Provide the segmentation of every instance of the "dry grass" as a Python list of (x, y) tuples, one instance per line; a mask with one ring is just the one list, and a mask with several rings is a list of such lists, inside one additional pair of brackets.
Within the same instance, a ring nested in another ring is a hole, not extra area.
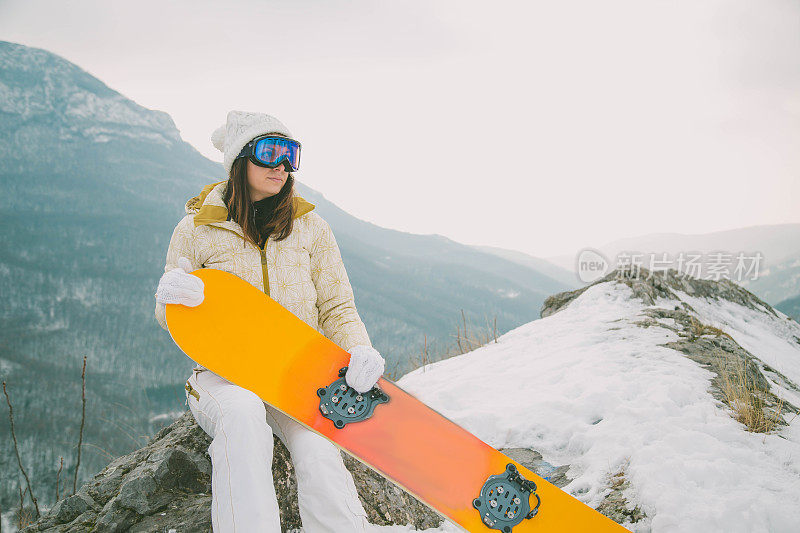
[(424, 335), (423, 347), (418, 357), (415, 358), (413, 363), (415, 368), (423, 367), (432, 362), (431, 358), (430, 351), (428, 344), (427, 335)]
[(476, 328), (467, 322), (463, 308), (461, 311), (462, 322), (457, 324), (457, 329), (455, 337), (455, 344), (457, 351), (452, 355), (458, 355), (472, 351), (492, 341), (497, 342), (497, 336), (496, 315), (493, 320), (493, 323), (490, 324), (487, 317), (486, 327)]
[(40, 514), (37, 498), (33, 494), (30, 479), (27, 472), (24, 468), (20, 454), (18, 442), (16, 436), (13, 412), (13, 407), (7, 389), (5, 381), (2, 381), (2, 386), (9, 411), (9, 415), (10, 431), (13, 443), (18, 466), (26, 482), (26, 488), (24, 492), (20, 489), (20, 509), (18, 515), (18, 522), (20, 530), (23, 526), (23, 519), (27, 517), (25, 513), (24, 500), (24, 495), (28, 493), (35, 509), (35, 518), (39, 518)]
[(36, 522), (35, 511), (26, 507), (22, 512), (16, 512), (16, 518), (18, 530), (26, 527)]
[[(781, 416), (783, 409), (783, 399), (777, 397), (769, 391), (768, 387), (760, 386), (757, 380), (747, 369), (748, 359), (724, 352), (716, 356), (716, 365), (719, 371), (718, 385), (726, 403), (733, 412), (734, 418), (745, 426), (748, 431), (756, 433), (771, 433), (778, 425), (783, 423)], [(702, 323), (692, 315), (689, 327), (689, 332), (695, 339), (707, 335), (718, 337), (726, 337), (732, 341), (731, 337), (719, 328)]]
[(727, 333), (716, 327), (708, 325), (702, 323), (693, 316), (690, 316), (690, 321), (689, 332), (695, 337), (700, 337), (704, 335), (722, 336), (732, 338)]
[(461, 320), (456, 323), (456, 332), (451, 336), (454, 341), (436, 356), (431, 356), (427, 340), (427, 336), (425, 336), (424, 345), (420, 355), (415, 361), (416, 367), (420, 367), (432, 362), (437, 361), (470, 352), (491, 342), (497, 342), (498, 332), (497, 334), (496, 315), (493, 319), (491, 323), (486, 318), (486, 326), (478, 327), (467, 321), (463, 308), (461, 311)]
[[(2, 387), (9, 410), (9, 417), (10, 431), (19, 468), (26, 482), (26, 487), (24, 491), (19, 486), (19, 508), (15, 513), (19, 530), (41, 518), (38, 500), (33, 493), (30, 479), (23, 465), (16, 436), (13, 412), (13, 406), (7, 390), (6, 382), (2, 381)], [(74, 477), (72, 494), (76, 493), (78, 471), (83, 443), (83, 430), (85, 425), (86, 405), (86, 357), (84, 355), (82, 373), (82, 408), (77, 458)], [(56, 502), (60, 499), (60, 479), (63, 466), (63, 457), (60, 458), (60, 465), (56, 477)], [(33, 504), (33, 508), (26, 507), (24, 503), (26, 493)], [(0, 524), (0, 533), (2, 533), (2, 524)]]
[[(491, 342), (497, 342), (498, 333), (496, 315), (490, 322), (487, 316), (485, 326), (476, 326), (467, 320), (465, 313), (462, 308), (460, 320), (455, 325), (456, 332), (452, 335), (451, 344), (438, 349), (429, 342), (426, 334), (423, 338), (423, 345), (418, 353), (407, 356), (411, 367), (408, 371), (425, 366), (431, 363), (469, 352)], [(387, 376), (394, 380), (398, 379), (397, 373), (398, 361), (392, 372), (388, 372)]]
[(770, 433), (783, 421), (781, 415), (784, 407), (782, 398), (777, 398), (768, 391), (759, 387), (754, 379), (746, 371), (745, 361), (739, 357), (731, 357), (719, 356), (718, 361), (720, 371), (720, 389), (733, 413), (735, 419), (744, 425), (747, 431), (761, 433)]
[(13, 517), (16, 521), (18, 530), (35, 523), (38, 517), (38, 509), (33, 508), (30, 506), (24, 506), (24, 500), (28, 491), (27, 487), (24, 492), (20, 486), (19, 489), (20, 507), (14, 512)]

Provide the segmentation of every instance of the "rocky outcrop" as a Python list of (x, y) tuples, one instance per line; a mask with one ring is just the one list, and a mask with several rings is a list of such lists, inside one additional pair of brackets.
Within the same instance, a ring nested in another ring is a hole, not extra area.
[[(768, 304), (729, 279), (705, 280), (683, 274), (675, 270), (655, 271), (635, 267), (617, 269), (602, 278), (583, 288), (554, 295), (545, 300), (541, 312), (541, 317), (547, 317), (563, 309), (590, 287), (599, 283), (613, 281), (627, 285), (632, 290), (632, 297), (641, 300), (648, 307), (642, 310), (642, 319), (634, 323), (640, 327), (657, 327), (672, 331), (679, 339), (662, 345), (682, 353), (714, 374), (710, 391), (715, 398), (727, 405), (734, 415), (749, 431), (767, 432), (786, 423), (780, 413), (799, 413), (800, 409), (786, 400), (778, 398), (771, 389), (769, 378), (787, 389), (800, 391), (798, 386), (778, 371), (752, 355), (724, 331), (703, 323), (691, 305), (681, 299), (676, 291), (695, 297), (719, 301), (726, 301), (781, 319), (777, 312)], [(673, 308), (664, 308), (664, 301), (675, 303)]]
[[(576, 290), (559, 293), (546, 299), (540, 312), (542, 318), (552, 315), (562, 309), (592, 286), (609, 281), (616, 281), (624, 284), (631, 288), (634, 297), (642, 300), (645, 305), (654, 305), (658, 298), (680, 300), (674, 291), (678, 290), (692, 296), (726, 300), (748, 308), (765, 312), (777, 316), (773, 308), (753, 294), (729, 279), (713, 280), (699, 279), (679, 272), (673, 269), (662, 271), (651, 271), (644, 268), (617, 268), (605, 276), (586, 286)], [(691, 308), (686, 304), (682, 304), (687, 309)]]
[(630, 505), (624, 493), (632, 487), (625, 475), (626, 473), (627, 464), (613, 474), (609, 475), (607, 480), (608, 492), (601, 503), (597, 508), (598, 511), (618, 523), (624, 524), (627, 523), (634, 524), (643, 520), (646, 516), (642, 509), (638, 506), (634, 505)]
[[(181, 417), (153, 437), (147, 446), (114, 460), (74, 494), (59, 501), (36, 522), (22, 529), (21, 533), (43, 532), (60, 533), (93, 531), (98, 532), (160, 532), (174, 530), (182, 533), (211, 531), (211, 463), (206, 451), (212, 439), (198, 426), (190, 412), (186, 411)], [(357, 460), (342, 452), (345, 464), (353, 476), (359, 495), (372, 523), (381, 525), (410, 524), (419, 529), (439, 527), (442, 517), (412, 496)], [(289, 452), (280, 440), (275, 436), (273, 472), (283, 531), (298, 530), (301, 526), (297, 502), (297, 488)], [(554, 466), (546, 462), (538, 452), (525, 448), (508, 448), (500, 451), (561, 488), (571, 481), (566, 476), (569, 465)]]
[[(186, 411), (178, 420), (155, 435), (147, 446), (114, 460), (74, 494), (57, 502), (40, 520), (22, 529), (24, 533), (39, 531), (64, 533), (69, 532), (161, 532), (173, 529), (182, 533), (211, 530), (211, 463), (206, 451), (212, 439), (198, 426), (190, 411)], [(346, 466), (353, 475), (362, 502), (372, 523), (384, 525), (397, 524), (412, 524), (419, 529), (434, 527), (441, 523), (441, 517), (413, 497), (355, 459), (342, 452)], [(289, 531), (302, 527), (297, 504), (297, 487), (289, 452), (280, 440), (275, 436), (273, 473), (279, 504), (283, 529)]]
[(798, 408), (788, 401), (777, 397), (772, 390), (767, 375), (775, 382), (788, 389), (798, 391), (798, 387), (785, 376), (754, 356), (722, 330), (702, 323), (688, 310), (677, 307), (673, 309), (643, 309), (644, 318), (635, 324), (641, 327), (658, 327), (667, 329), (677, 334), (678, 340), (662, 344), (682, 353), (716, 375), (711, 382), (711, 394), (731, 409), (739, 420), (752, 431), (768, 432), (777, 426), (786, 425), (780, 413), (798, 413)]

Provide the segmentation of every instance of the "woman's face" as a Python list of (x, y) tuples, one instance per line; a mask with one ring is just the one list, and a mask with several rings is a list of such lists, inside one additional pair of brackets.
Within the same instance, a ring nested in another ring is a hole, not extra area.
[(281, 189), (287, 180), (288, 174), (284, 164), (282, 164), (274, 168), (269, 168), (258, 166), (248, 159), (247, 162), (247, 179), (249, 192), (251, 201), (256, 202), (270, 196), (277, 194)]

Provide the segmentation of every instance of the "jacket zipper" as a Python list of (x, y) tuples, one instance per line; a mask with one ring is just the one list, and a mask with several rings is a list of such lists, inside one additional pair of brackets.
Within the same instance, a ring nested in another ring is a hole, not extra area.
[(270, 292), (269, 293), (268, 273), (267, 266), (266, 251), (265, 251), (268, 240), (265, 241), (263, 249), (259, 247), (259, 251), (261, 256), (261, 260), (263, 281), (264, 290), (265, 294), (269, 296)]
[[(259, 251), (261, 259), (263, 282), (263, 291), (266, 295), (270, 295), (266, 256), (266, 252), (265, 250), (269, 239), (266, 240), (263, 248), (257, 247)], [(237, 232), (228, 228), (220, 226), (214, 225), (214, 227), (228, 231), (233, 233), (241, 238), (242, 236)]]

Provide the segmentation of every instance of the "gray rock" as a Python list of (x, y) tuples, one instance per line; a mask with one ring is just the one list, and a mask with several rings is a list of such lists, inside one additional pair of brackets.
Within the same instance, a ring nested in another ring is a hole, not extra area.
[[(642, 300), (645, 305), (653, 305), (658, 298), (679, 299), (674, 291), (678, 290), (696, 297), (730, 301), (752, 309), (762, 311), (777, 317), (775, 310), (770, 305), (729, 279), (713, 280), (705, 280), (686, 275), (673, 269), (654, 271), (639, 267), (640, 268), (618, 268), (587, 286), (576, 290), (564, 292), (548, 297), (543, 304), (540, 314), (542, 318), (560, 311), (589, 288), (597, 284), (612, 281), (623, 283), (632, 289), (634, 297)], [(687, 310), (692, 309), (688, 304), (680, 303), (681, 307)]]
[[(622, 469), (614, 474), (609, 474), (607, 479), (608, 493), (597, 508), (598, 512), (610, 518), (618, 523), (635, 523), (645, 518), (644, 512), (638, 507), (631, 507), (623, 493), (630, 488), (630, 484), (624, 476), (626, 470)], [(543, 460), (542, 455), (535, 450), (524, 448), (507, 448), (499, 450), (506, 455), (528, 468), (554, 485), (562, 489), (572, 481), (567, 475), (570, 465), (555, 466)]]
[[(125, 531), (136, 523), (136, 512), (123, 506), (121, 500), (115, 497), (109, 501), (99, 514), (93, 526), (93, 531), (101, 532), (114, 533)], [(82, 530), (79, 527), (73, 530), (76, 531)], [(66, 529), (65, 531), (73, 531), (72, 529)], [(73, 524), (68, 525), (73, 526)]]
[[(36, 522), (21, 529), (25, 533), (37, 531), (66, 533), (92, 531), (99, 532), (162, 532), (171, 529), (184, 533), (198, 531), (211, 531), (211, 463), (207, 451), (211, 439), (197, 424), (190, 411), (186, 411), (180, 418), (157, 433), (145, 447), (114, 460), (76, 493), (62, 499)], [(347, 453), (342, 452), (345, 465), (352, 474), (362, 503), (372, 523), (381, 525), (410, 524), (419, 529), (437, 527), (442, 521), (440, 515)], [(297, 502), (297, 486), (290, 454), (281, 441), (275, 436), (273, 473), (284, 532), (301, 528)]]
[[(171, 425), (163, 429), (143, 448), (113, 461), (75, 494), (61, 500), (37, 522), (22, 529), (23, 533), (38, 531), (66, 533), (91, 531), (102, 532), (162, 533), (172, 528), (182, 533), (211, 531), (211, 465), (207, 450), (211, 440), (196, 423), (189, 410)], [(346, 452), (342, 452), (344, 463), (353, 476), (361, 500), (371, 522), (378, 525), (409, 524), (419, 530), (441, 526), (442, 517), (409, 494)], [(288, 532), (302, 528), (297, 503), (297, 488), (290, 453), (276, 436), (273, 461), (273, 474), (279, 506), (283, 531)], [(570, 481), (566, 476), (569, 465), (554, 466), (543, 460), (540, 453), (524, 448), (509, 448), (501, 451), (559, 487), (564, 487)]]
[(566, 473), (569, 469), (569, 465), (555, 466), (545, 461), (540, 453), (534, 450), (526, 448), (507, 448), (498, 450), (506, 455), (542, 477), (557, 487), (562, 488), (568, 484), (572, 479), (567, 478)]
[(61, 522), (68, 522), (87, 511), (91, 510), (97, 506), (86, 493), (79, 492), (59, 502), (59, 507), (53, 511), (57, 520)]
[(628, 501), (624, 494), (626, 491), (630, 490), (630, 484), (625, 475), (625, 468), (608, 477), (607, 483), (610, 490), (596, 510), (620, 524), (633, 524), (642, 521), (646, 516), (642, 509), (638, 506), (632, 506)]
[(685, 275), (672, 269), (664, 271), (649, 271), (643, 268), (626, 268), (615, 270), (584, 288), (554, 295), (545, 300), (541, 312), (543, 318), (562, 310), (590, 287), (599, 283), (615, 281), (631, 288), (634, 298), (640, 299), (646, 306), (653, 306), (659, 299), (675, 301), (674, 309), (646, 308), (641, 311), (642, 319), (634, 323), (641, 327), (656, 327), (675, 332), (680, 339), (662, 345), (678, 351), (715, 374), (710, 391), (714, 397), (727, 406), (738, 420), (750, 431), (767, 432), (778, 426), (786, 425), (781, 413), (798, 413), (799, 408), (784, 399), (780, 399), (771, 391), (770, 380), (796, 392), (799, 388), (785, 376), (756, 358), (723, 331), (700, 322), (694, 309), (682, 301), (675, 290), (712, 301), (728, 301), (776, 318), (779, 316), (771, 306), (730, 280), (704, 280)]

